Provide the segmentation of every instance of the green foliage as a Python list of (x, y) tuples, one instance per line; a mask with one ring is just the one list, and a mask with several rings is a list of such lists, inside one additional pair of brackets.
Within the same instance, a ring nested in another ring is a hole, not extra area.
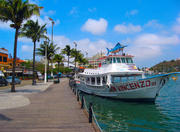
[(150, 70), (152, 70), (156, 72), (175, 72), (180, 71), (180, 60), (175, 60), (177, 61), (174, 60), (170, 60), (172, 61), (164, 61), (150, 68)]
[(37, 40), (39, 42), (41, 38), (46, 38), (47, 40), (47, 36), (45, 35), (47, 31), (46, 26), (46, 24), (41, 26), (40, 24), (39, 26), (38, 20), (35, 22), (31, 20), (28, 20), (23, 26), (23, 27), (20, 32), (19, 36), (22, 37), (26, 37), (32, 39), (32, 40), (35, 44)]
[(13, 23), (9, 26), (16, 29), (19, 29), (24, 20), (26, 20), (32, 16), (33, 14), (35, 15), (39, 15), (40, 11), (40, 9), (43, 7), (39, 7), (35, 4), (29, 4), (29, 1), (28, 0), (22, 1), (24, 0), (0, 0), (0, 20), (4, 22), (10, 21)]
[(40, 48), (37, 48), (37, 50), (36, 54), (40, 56), (45, 56), (46, 47), (47, 45), (47, 59), (49, 60), (53, 59), (53, 58), (56, 53), (60, 48), (56, 46), (58, 45), (51, 43), (48, 41), (44, 41), (41, 45), (40, 43)]
[(53, 68), (53, 73), (56, 74), (59, 72), (64, 73), (62, 74), (66, 74), (72, 72), (72, 69), (71, 69), (67, 67), (61, 66), (59, 67), (59, 71), (57, 67), (54, 69)]

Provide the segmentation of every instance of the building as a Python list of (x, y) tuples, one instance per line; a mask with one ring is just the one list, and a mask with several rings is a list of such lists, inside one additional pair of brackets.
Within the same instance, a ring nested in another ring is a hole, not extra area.
[[(8, 50), (4, 48), (0, 48), (0, 70), (4, 72), (6, 72), (6, 70), (11, 69), (12, 69), (13, 59), (14, 58), (9, 58), (8, 54)], [(20, 65), (22, 62), (26, 62), (24, 60), (20, 60), (18, 57), (16, 60), (16, 67), (20, 67)]]
[(0, 70), (3, 71), (4, 71), (4, 70), (9, 68), (8, 57), (8, 50), (4, 48), (0, 48)]

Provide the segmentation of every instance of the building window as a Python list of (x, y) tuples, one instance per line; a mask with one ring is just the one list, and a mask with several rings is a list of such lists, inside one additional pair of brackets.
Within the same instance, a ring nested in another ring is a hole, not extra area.
[(2, 62), (2, 56), (0, 56), (0, 62)]
[(7, 57), (3, 57), (3, 62), (7, 62)]

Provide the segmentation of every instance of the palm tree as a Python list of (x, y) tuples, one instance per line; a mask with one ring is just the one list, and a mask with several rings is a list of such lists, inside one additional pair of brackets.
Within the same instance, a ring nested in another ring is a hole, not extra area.
[(35, 22), (31, 20), (28, 20), (26, 24), (24, 24), (22, 30), (21, 28), (20, 37), (26, 37), (32, 39), (33, 44), (34, 42), (33, 58), (33, 76), (32, 85), (36, 85), (35, 76), (35, 56), (36, 44), (37, 40), (39, 42), (41, 38), (46, 38), (48, 37), (44, 34), (47, 32), (46, 25), (46, 24), (42, 26), (39, 25), (38, 20)]
[[(54, 61), (58, 63), (58, 73), (60, 69), (59, 68), (60, 62), (62, 62), (64, 58), (65, 57), (60, 54), (55, 54), (54, 58), (53, 59)], [(59, 74), (58, 76), (58, 83), (59, 81)]]
[(63, 49), (62, 50), (62, 54), (63, 54), (67, 55), (68, 59), (68, 68), (69, 66), (69, 58), (71, 54), (71, 49), (70, 45), (65, 45), (67, 46)]
[[(37, 48), (37, 50), (36, 54), (40, 56), (45, 56), (46, 47), (47, 45), (47, 55), (48, 65), (47, 70), (49, 73), (49, 63), (53, 58), (53, 57), (60, 48), (56, 46), (58, 45), (51, 43), (48, 41), (44, 41), (44, 43), (40, 44), (40, 48)], [(48, 79), (47, 80), (48, 82)]]
[(7, 22), (7, 21), (11, 21), (13, 23), (9, 26), (15, 29), (15, 33), (14, 48), (13, 64), (12, 75), (12, 83), (11, 92), (15, 92), (15, 82), (14, 84), (15, 78), (15, 73), (16, 61), (17, 43), (19, 31), (23, 22), (28, 19), (33, 15), (39, 15), (41, 7), (40, 7), (35, 4), (29, 4), (29, 1), (27, 0), (24, 1), (20, 0), (0, 0), (0, 21)]

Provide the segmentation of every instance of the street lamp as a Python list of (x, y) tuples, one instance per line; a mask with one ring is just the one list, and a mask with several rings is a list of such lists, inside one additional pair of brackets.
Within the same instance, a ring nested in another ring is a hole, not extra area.
[[(55, 23), (53, 19), (49, 17), (49, 19), (52, 23), (52, 29), (51, 40), (52, 45), (53, 43), (53, 26)], [(51, 76), (53, 76), (53, 72), (51, 70)], [(53, 68), (53, 64), (51, 63), (52, 64), (52, 68)]]
[(76, 55), (75, 58), (75, 78), (76, 76), (76, 65), (77, 53), (77, 44), (78, 43), (74, 42), (75, 46)]
[(44, 79), (44, 83), (48, 82), (47, 81), (47, 41), (44, 41), (45, 45), (45, 70)]
[(55, 23), (53, 19), (49, 17), (49, 19), (52, 23), (52, 30), (51, 39), (52, 44), (53, 42), (53, 26)]

